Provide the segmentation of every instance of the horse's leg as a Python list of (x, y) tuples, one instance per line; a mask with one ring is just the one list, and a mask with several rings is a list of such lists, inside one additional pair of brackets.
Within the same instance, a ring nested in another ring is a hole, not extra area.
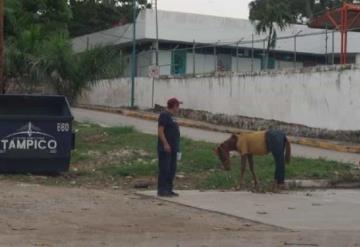
[(239, 183), (237, 187), (238, 191), (239, 190), (242, 188), (243, 184), (243, 180), (245, 171), (246, 171), (247, 159), (247, 155), (243, 155), (245, 156), (241, 156), (241, 165), (240, 174)]
[(255, 189), (258, 190), (258, 182), (254, 167), (254, 165), (253, 156), (251, 155), (248, 156), (249, 158), (248, 157), (249, 161), (249, 167), (253, 178), (254, 184)]

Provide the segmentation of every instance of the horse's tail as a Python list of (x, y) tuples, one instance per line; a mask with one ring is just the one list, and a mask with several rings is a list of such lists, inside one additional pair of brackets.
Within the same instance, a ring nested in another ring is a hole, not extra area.
[(287, 137), (285, 140), (285, 160), (286, 164), (289, 164), (291, 160), (291, 145)]

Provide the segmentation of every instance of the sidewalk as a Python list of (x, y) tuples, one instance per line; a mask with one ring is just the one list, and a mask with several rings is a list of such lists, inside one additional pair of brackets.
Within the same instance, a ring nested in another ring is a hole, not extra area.
[(248, 192), (230, 192), (208, 191), (204, 192), (196, 191), (179, 191), (180, 196), (176, 198), (160, 198), (156, 197), (156, 192), (152, 191), (144, 191), (138, 192), (138, 194), (172, 202), (179, 204), (210, 211), (247, 219), (257, 222), (261, 222), (266, 224), (294, 230), (325, 230), (360, 231), (360, 216), (359, 212), (360, 198), (360, 190), (319, 190), (317, 191), (308, 191), (290, 192), (286, 194), (259, 194)]
[[(360, 144), (355, 144), (340, 142), (329, 140), (298, 137), (289, 136), (290, 143), (322, 149), (345, 153), (360, 153)], [(219, 125), (211, 124), (205, 122), (190, 120), (191, 119), (178, 118), (177, 121), (180, 126), (194, 128), (211, 131), (226, 133), (237, 133), (252, 132), (252, 131), (229, 127)], [(158, 121), (158, 114), (149, 112), (131, 110), (119, 108), (114, 108), (99, 106), (90, 106), (78, 105), (79, 108), (115, 113), (130, 117), (138, 118), (153, 121)]]

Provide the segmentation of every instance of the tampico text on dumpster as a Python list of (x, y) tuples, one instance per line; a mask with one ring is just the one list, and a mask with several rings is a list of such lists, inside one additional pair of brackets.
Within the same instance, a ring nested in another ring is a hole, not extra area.
[(30, 122), (19, 129), (15, 132), (6, 136), (0, 140), (0, 154), (3, 154), (9, 151), (18, 150), (36, 150), (45, 151), (51, 153), (57, 153), (58, 144), (55, 138), (47, 133), (42, 132), (40, 128), (37, 127)]

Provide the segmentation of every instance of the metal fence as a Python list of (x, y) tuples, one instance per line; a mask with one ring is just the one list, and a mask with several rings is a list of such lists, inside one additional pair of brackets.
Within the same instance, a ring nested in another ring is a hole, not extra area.
[[(193, 44), (161, 44), (158, 52), (160, 76), (195, 76), (203, 74), (222, 73), (230, 72), (235, 73), (251, 73), (263, 70), (308, 67), (322, 65), (331, 65), (339, 63), (340, 43), (340, 33), (336, 30), (315, 30), (309, 34), (300, 31), (288, 36), (276, 37), (275, 47), (267, 49), (268, 37), (257, 38), (253, 33), (250, 39), (241, 38), (236, 41), (223, 41), (219, 40), (209, 44), (198, 43), (194, 40)], [(137, 76), (149, 76), (149, 67), (155, 65), (157, 51), (151, 48), (144, 50), (137, 49)], [(360, 53), (360, 47), (357, 45), (360, 40), (360, 32), (349, 32), (348, 46), (349, 54), (349, 63), (354, 63), (359, 62), (356, 55)], [(131, 55), (123, 55), (124, 67), (124, 76), (130, 76)]]

